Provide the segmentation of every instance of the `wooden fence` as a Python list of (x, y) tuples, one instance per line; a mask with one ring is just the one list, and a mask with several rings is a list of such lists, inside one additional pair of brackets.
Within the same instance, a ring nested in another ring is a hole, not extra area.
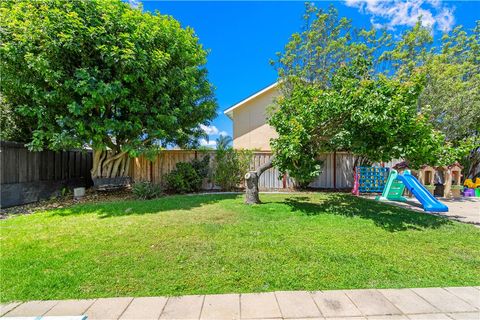
[[(130, 174), (134, 181), (149, 181), (162, 184), (164, 175), (168, 173), (175, 168), (176, 163), (190, 161), (195, 158), (202, 158), (207, 155), (211, 155), (211, 165), (215, 155), (215, 151), (168, 150), (160, 153), (153, 162), (142, 157), (134, 159)], [(323, 164), (322, 172), (309, 186), (313, 188), (326, 189), (344, 189), (353, 187), (353, 171), (354, 157), (347, 153), (341, 152), (326, 154), (322, 156)], [(271, 168), (263, 173), (259, 181), (259, 188), (262, 190), (285, 190), (292, 189), (295, 185), (294, 180), (288, 177), (282, 178), (277, 168)], [(257, 168), (269, 160), (272, 155), (270, 152), (254, 152), (251, 166), (252, 170)], [(204, 181), (203, 188), (207, 190), (216, 188), (210, 182)], [(385, 163), (385, 166), (390, 166), (397, 162)]]
[(77, 150), (73, 151), (55, 152), (51, 151), (33, 152), (28, 151), (22, 144), (2, 141), (0, 144), (0, 162), (1, 166), (0, 183), (1, 187), (0, 200), (0, 206), (1, 208), (38, 201), (40, 199), (48, 198), (57, 193), (64, 187), (88, 186), (92, 185), (90, 174), (90, 170), (92, 166), (92, 157), (91, 152)]
[[(130, 174), (134, 181), (150, 181), (156, 183), (163, 184), (164, 180), (164, 175), (173, 170), (178, 162), (187, 162), (196, 158), (201, 159), (208, 155), (211, 157), (210, 164), (212, 168), (215, 155), (215, 151), (172, 150), (168, 150), (160, 153), (153, 162), (143, 157), (134, 159)], [(279, 180), (280, 175), (277, 169), (272, 168), (263, 173), (259, 181), (259, 185), (262, 190), (271, 190), (292, 188), (294, 182), (290, 179)], [(272, 153), (264, 152), (255, 152), (252, 159), (251, 168), (255, 169), (269, 160)], [(219, 189), (205, 178), (202, 188), (206, 190), (213, 189)]]
[[(0, 180), (1, 184), (0, 207), (5, 207), (32, 202), (49, 197), (58, 192), (64, 187), (87, 186), (92, 185), (90, 174), (92, 166), (92, 157), (91, 152), (83, 151), (76, 151), (54, 152), (50, 151), (36, 152), (30, 152), (20, 144), (9, 142), (1, 142), (0, 158), (1, 168)], [(211, 158), (212, 167), (216, 151), (172, 150), (167, 150), (159, 153), (153, 162), (143, 157), (133, 159), (130, 174), (134, 181), (150, 181), (162, 184), (164, 176), (175, 168), (177, 162), (188, 162), (195, 158), (202, 158), (209, 154)], [(338, 152), (323, 155), (322, 159), (324, 163), (322, 172), (309, 186), (313, 188), (326, 189), (342, 189), (351, 188), (353, 184), (353, 171), (354, 158), (348, 153)], [(294, 180), (288, 177), (282, 177), (276, 168), (271, 168), (263, 173), (259, 181), (260, 190), (291, 190), (295, 185)], [(251, 169), (257, 168), (269, 160), (272, 155), (270, 152), (254, 152), (251, 165)], [(218, 188), (205, 179), (203, 189), (208, 190)], [(391, 167), (395, 162), (385, 164)]]

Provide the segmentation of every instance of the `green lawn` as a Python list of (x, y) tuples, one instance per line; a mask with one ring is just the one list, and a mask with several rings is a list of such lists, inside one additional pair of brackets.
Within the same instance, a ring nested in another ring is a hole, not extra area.
[(25, 216), (14, 217), (0, 222), (1, 230), (1, 301), (119, 296), (139, 296), (271, 291), (276, 290), (300, 290), (480, 285), (480, 229), (441, 218), (342, 194), (270, 194), (261, 196), (264, 204), (256, 206), (245, 206), (241, 195), (172, 196), (150, 201), (130, 201), (82, 205)]

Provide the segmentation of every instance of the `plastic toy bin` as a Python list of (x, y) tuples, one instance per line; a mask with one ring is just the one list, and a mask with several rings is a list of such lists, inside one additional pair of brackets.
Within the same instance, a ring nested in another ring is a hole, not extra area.
[(475, 197), (475, 190), (471, 188), (467, 188), (463, 190), (465, 191), (463, 192), (465, 197)]

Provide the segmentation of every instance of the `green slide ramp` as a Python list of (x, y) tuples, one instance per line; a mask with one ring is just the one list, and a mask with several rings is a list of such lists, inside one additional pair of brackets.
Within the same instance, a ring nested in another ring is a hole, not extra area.
[(382, 194), (380, 197), (377, 197), (377, 201), (378, 200), (407, 201), (403, 194), (405, 187), (402, 181), (397, 179), (398, 173), (395, 169), (391, 169), (388, 179)]

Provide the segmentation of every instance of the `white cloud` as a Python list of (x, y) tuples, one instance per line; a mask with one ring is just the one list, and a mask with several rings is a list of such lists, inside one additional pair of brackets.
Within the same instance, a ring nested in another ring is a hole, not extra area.
[(208, 126), (201, 124), (200, 123), (200, 128), (208, 135), (215, 135), (219, 134), (219, 131), (217, 127), (213, 125), (209, 126)]
[(228, 132), (224, 131), (225, 130), (220, 131), (216, 126), (212, 125), (208, 126), (201, 124), (200, 127), (207, 135), (212, 136), (210, 135), (217, 136), (215, 135), (222, 136), (227, 136), (229, 135)]
[(422, 24), (433, 29), (438, 29), (445, 32), (451, 30), (455, 21), (454, 14), (454, 7), (449, 7), (443, 4), (441, 0), (396, 0), (392, 1), (372, 0), (346, 0), (345, 3), (348, 6), (358, 8), (359, 12), (372, 16), (370, 20), (375, 27), (385, 27), (389, 29), (394, 29), (398, 26), (413, 26), (417, 22), (419, 17), (422, 16)]
[(433, 7), (437, 8), (441, 7), (442, 3), (442, 0), (427, 0), (426, 2), (433, 6)]
[(216, 142), (215, 140), (211, 140), (207, 141), (207, 140), (203, 138), (199, 140), (200, 145), (203, 146), (214, 147), (212, 148), (216, 147)]
[(208, 142), (207, 139), (203, 138), (199, 140), (199, 142), (201, 146), (205, 146), (213, 148), (216, 148), (216, 141), (215, 136), (228, 136), (228, 134), (225, 130), (220, 131), (216, 126), (212, 125), (208, 126), (201, 124), (200, 127), (209, 137), (209, 138)]
[(141, 1), (139, 0), (128, 0), (127, 2), (132, 8), (136, 9), (140, 7), (141, 3)]
[(451, 30), (455, 22), (455, 19), (453, 13), (453, 9), (445, 8), (440, 12), (440, 13), (436, 15), (438, 25), (438, 29), (439, 29), (444, 32), (447, 32)]

